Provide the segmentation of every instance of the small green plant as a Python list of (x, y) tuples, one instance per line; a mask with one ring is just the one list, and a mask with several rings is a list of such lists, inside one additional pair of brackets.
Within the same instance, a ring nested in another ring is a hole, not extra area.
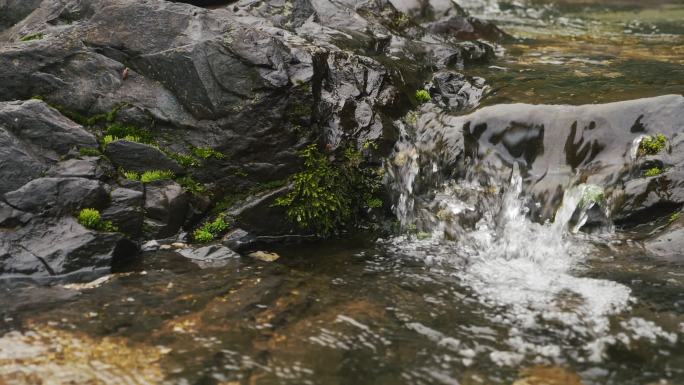
[(117, 139), (123, 139), (127, 140), (141, 143), (150, 144), (154, 143), (154, 138), (152, 134), (147, 130), (142, 128), (131, 126), (124, 125), (117, 123), (113, 123), (108, 126), (105, 130), (105, 135), (111, 136)]
[(196, 230), (193, 234), (194, 239), (199, 242), (203, 243), (208, 242), (214, 239), (229, 228), (229, 225), (226, 221), (223, 215), (219, 215), (215, 220), (211, 222), (207, 222), (200, 228)]
[(204, 193), (207, 191), (204, 185), (196, 181), (189, 176), (187, 176), (177, 179), (177, 182), (184, 188), (188, 191), (196, 195), (199, 195)]
[(202, 229), (197, 229), (193, 234), (194, 240), (200, 243), (205, 243), (214, 240), (214, 235), (210, 232), (206, 230), (201, 228)]
[(373, 209), (382, 207), (383, 203), (383, 202), (380, 198), (374, 197), (373, 197), (368, 200), (367, 199), (366, 206), (369, 208)]
[(35, 33), (27, 35), (26, 35), (20, 38), (20, 41), (25, 42), (42, 39), (44, 36), (45, 35), (41, 32), (37, 32), (39, 33)]
[(103, 221), (100, 213), (98, 210), (90, 208), (84, 208), (79, 212), (78, 217), (78, 222), (85, 227), (91, 229), (100, 231), (111, 232), (115, 232), (119, 230), (113, 225), (111, 221)]
[(140, 181), (144, 183), (149, 183), (154, 181), (172, 179), (175, 177), (174, 173), (170, 171), (153, 170), (149, 170), (144, 172), (140, 177)]
[(681, 216), (681, 212), (676, 212), (671, 215), (669, 219), (669, 223), (671, 223), (677, 221)]
[(290, 193), (277, 199), (273, 205), (287, 208), (287, 217), (294, 222), (301, 228), (313, 231), (321, 235), (328, 235), (335, 229), (346, 224), (351, 217), (351, 200), (345, 191), (346, 185), (340, 170), (333, 166), (329, 159), (318, 151), (317, 146), (314, 144), (309, 146), (300, 153), (304, 161), (305, 171), (295, 174), (292, 179), (294, 187)]
[(98, 149), (89, 147), (82, 147), (80, 148), (79, 149), (79, 154), (82, 156), (99, 156), (102, 154), (101, 153)]
[(375, 199), (374, 195), (381, 185), (377, 174), (370, 169), (360, 167), (363, 160), (362, 154), (358, 151), (350, 148), (345, 151), (343, 161), (336, 165), (324, 154), (320, 153), (315, 144), (309, 146), (301, 152), (301, 156), (304, 161), (305, 170), (292, 176), (291, 181), (294, 187), (288, 194), (275, 200), (274, 206), (285, 207), (288, 218), (299, 227), (322, 236), (327, 236), (338, 229), (353, 223), (371, 206), (383, 205)]
[(654, 167), (649, 169), (643, 174), (647, 177), (652, 177), (657, 176), (663, 173), (663, 171), (661, 168), (657, 167)]
[(647, 136), (640, 142), (638, 151), (639, 155), (654, 155), (659, 153), (664, 150), (667, 144), (667, 138), (662, 134), (658, 134), (655, 136)]
[(130, 180), (139, 181), (140, 179), (140, 174), (134, 171), (124, 171), (122, 170), (121, 172), (124, 176), (125, 178)]
[(204, 159), (214, 158), (217, 159), (224, 159), (225, 155), (222, 153), (218, 151), (208, 147), (196, 147), (192, 149), (193, 154), (199, 158)]
[(368, 140), (364, 142), (362, 147), (363, 147), (364, 150), (378, 150), (379, 146), (378, 145), (375, 141), (371, 140)]
[(421, 104), (429, 102), (432, 99), (430, 94), (427, 90), (423, 89), (421, 89), (416, 91), (415, 96), (416, 100)]
[(174, 160), (184, 167), (198, 167), (201, 165), (201, 161), (193, 156), (188, 154), (176, 153), (172, 153), (170, 152), (166, 154)]
[(102, 139), (102, 147), (105, 148), (111, 143), (118, 139), (111, 135), (105, 135)]

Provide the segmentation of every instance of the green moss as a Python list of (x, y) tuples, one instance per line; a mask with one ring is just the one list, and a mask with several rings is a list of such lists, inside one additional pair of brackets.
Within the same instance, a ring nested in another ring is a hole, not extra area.
[(224, 159), (225, 155), (218, 151), (214, 149), (207, 147), (196, 147), (192, 149), (192, 153), (197, 157), (203, 159), (215, 158), (216, 159)]
[(653, 167), (646, 171), (644, 174), (647, 177), (652, 177), (657, 176), (663, 173), (663, 171), (661, 168), (657, 167)]
[[(102, 122), (113, 123), (117, 115), (121, 108), (130, 105), (129, 103), (121, 103), (108, 112), (91, 116), (86, 116), (77, 112), (71, 111), (60, 105), (50, 105), (51, 107), (56, 109), (63, 115), (75, 122), (81, 125), (90, 127)], [(34, 99), (44, 100), (42, 96), (33, 96)]]
[(145, 171), (140, 177), (140, 181), (144, 183), (149, 183), (154, 181), (163, 180), (173, 179), (175, 176), (173, 172), (169, 171), (153, 170)]
[(664, 150), (667, 144), (667, 138), (662, 134), (658, 134), (654, 137), (650, 136), (645, 137), (639, 144), (639, 155), (654, 155), (659, 153)]
[(681, 218), (681, 212), (676, 212), (671, 215), (669, 219), (669, 223), (675, 222), (676, 221)]
[(196, 242), (202, 243), (206, 243), (211, 241), (214, 240), (214, 235), (208, 231), (203, 229), (198, 229), (193, 233), (193, 237)]
[(82, 156), (99, 156), (102, 154), (101, 153), (98, 149), (89, 147), (81, 147), (83, 148), (79, 148), (79, 154)]
[(186, 176), (181, 178), (177, 179), (177, 182), (184, 188), (188, 191), (194, 194), (198, 195), (206, 193), (207, 191), (206, 187), (202, 184), (196, 181), (189, 176)]
[(78, 217), (78, 222), (85, 227), (91, 229), (99, 231), (110, 232), (115, 232), (119, 230), (113, 225), (111, 221), (103, 221), (100, 213), (98, 210), (90, 208), (84, 208), (79, 212)]
[(138, 181), (140, 180), (140, 174), (134, 171), (128, 171), (120, 170), (126, 179)]
[(368, 140), (364, 142), (362, 147), (363, 147), (364, 150), (377, 150), (379, 147), (377, 143), (375, 141), (371, 140)]
[(416, 100), (421, 104), (428, 102), (432, 100), (430, 93), (426, 90), (422, 89), (416, 91), (415, 96)]
[(152, 134), (147, 130), (142, 128), (115, 123), (108, 126), (105, 130), (105, 135), (110, 136), (117, 139), (123, 139), (137, 142), (141, 143), (150, 144), (154, 143), (154, 138)]
[(189, 154), (167, 152), (167, 154), (170, 158), (174, 160), (184, 167), (197, 167), (201, 166), (201, 161), (193, 156)]
[(233, 170), (233, 174), (236, 176), (242, 177), (244, 178), (249, 176), (249, 174), (244, 170), (240, 168)]
[(204, 225), (193, 233), (193, 237), (197, 242), (201, 242), (203, 243), (208, 242), (214, 239), (224, 232), (230, 227), (228, 223), (223, 215), (219, 215), (214, 221), (204, 223)]
[(304, 161), (305, 170), (294, 175), (291, 179), (293, 190), (285, 196), (279, 198), (275, 201), (274, 206), (284, 207), (290, 220), (302, 229), (313, 232), (322, 236), (326, 236), (341, 228), (355, 223), (360, 213), (369, 208), (368, 203), (375, 204), (374, 195), (379, 189), (380, 183), (378, 176), (369, 170), (360, 167), (363, 159), (361, 153), (352, 149), (346, 149), (343, 161), (339, 164), (333, 164), (326, 155), (320, 153), (315, 145), (311, 145), (301, 152), (301, 156)]
[(366, 206), (369, 208), (378, 208), (382, 207), (383, 203), (383, 201), (379, 198), (375, 197), (371, 197), (366, 203)]
[(36, 33), (34, 33), (32, 34), (26, 35), (20, 38), (20, 41), (25, 42), (31, 41), (34, 40), (38, 40), (43, 39), (44, 35), (44, 33), (40, 32)]

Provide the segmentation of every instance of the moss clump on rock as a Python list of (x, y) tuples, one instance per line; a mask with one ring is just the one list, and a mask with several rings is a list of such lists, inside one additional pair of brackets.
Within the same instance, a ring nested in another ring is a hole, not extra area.
[(82, 147), (80, 148), (79, 149), (79, 155), (84, 156), (99, 156), (102, 154), (101, 153), (98, 149), (89, 147)]
[(319, 152), (316, 145), (311, 145), (301, 152), (305, 170), (292, 176), (293, 190), (286, 195), (275, 200), (274, 206), (285, 207), (288, 219), (304, 230), (309, 231), (321, 236), (327, 236), (346, 226), (355, 224), (368, 209), (381, 206), (382, 202), (376, 195), (381, 185), (379, 175), (370, 169), (361, 167), (362, 159), (361, 153), (352, 149), (346, 150), (343, 161), (335, 165), (326, 155)]
[(44, 33), (40, 32), (36, 33), (34, 33), (32, 34), (26, 35), (20, 38), (20, 41), (25, 42), (43, 39), (44, 35)]
[(203, 159), (215, 158), (216, 159), (222, 159), (226, 158), (224, 154), (214, 149), (207, 147), (196, 147), (192, 149), (192, 153), (197, 157)]
[(653, 167), (649, 169), (643, 174), (647, 177), (652, 177), (657, 176), (663, 173), (663, 171), (661, 168), (657, 167)]
[(193, 233), (193, 237), (196, 242), (204, 243), (212, 241), (222, 233), (226, 231), (229, 227), (228, 223), (223, 215), (219, 215), (214, 221), (204, 223), (204, 225)]
[(166, 170), (167, 171), (157, 170), (150, 170), (144, 172), (140, 177), (140, 181), (144, 183), (148, 183), (160, 180), (167, 180), (172, 179), (176, 176), (172, 171)]
[(152, 133), (145, 129), (133, 126), (121, 125), (123, 124), (115, 123), (108, 126), (105, 130), (105, 135), (110, 136), (115, 139), (123, 139), (136, 142), (148, 144), (154, 144), (154, 138)]
[(79, 212), (78, 217), (78, 222), (85, 227), (93, 230), (109, 232), (115, 232), (119, 230), (113, 225), (111, 221), (106, 221), (102, 220), (100, 212), (98, 210), (91, 208), (84, 208)]
[(430, 93), (426, 90), (422, 89), (416, 91), (415, 96), (416, 100), (421, 104), (429, 102), (432, 99)]
[(662, 134), (658, 134), (655, 136), (647, 136), (643, 138), (639, 145), (639, 149), (638, 151), (639, 155), (655, 155), (659, 153), (664, 150), (667, 144), (667, 138)]
[(193, 194), (198, 195), (206, 193), (207, 191), (206, 187), (202, 184), (196, 181), (190, 176), (187, 176), (177, 179), (177, 182), (186, 190)]

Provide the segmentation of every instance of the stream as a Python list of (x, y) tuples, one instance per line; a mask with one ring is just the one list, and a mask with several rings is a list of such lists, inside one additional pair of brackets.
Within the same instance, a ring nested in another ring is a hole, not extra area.
[[(450, 146), (436, 141), (418, 147), (416, 133), (410, 126), (388, 162), (388, 184), (396, 197), (395, 209), (401, 230), (391, 235), (370, 232), (343, 239), (274, 247), (281, 259), (270, 263), (242, 257), (202, 267), (172, 251), (147, 252), (142, 260), (90, 282), (37, 284), (27, 279), (2, 279), (0, 288), (0, 384), (300, 384), (591, 385), (684, 385), (684, 259), (653, 256), (640, 241), (653, 229), (642, 226), (625, 232), (608, 220), (583, 232), (598, 212), (610, 220), (611, 214), (594, 198), (610, 187), (558, 165), (556, 174), (539, 170), (540, 165), (554, 164), (552, 155), (568, 147), (547, 128), (544, 145), (530, 139), (535, 128), (530, 126), (515, 140), (540, 147), (520, 155), (520, 162), (476, 156), (461, 164), (457, 179), (449, 170), (460, 166), (447, 160), (428, 165), (437, 177), (425, 177), (425, 165), (417, 165), (417, 159), (448, 158)], [(478, 109), (485, 117), (488, 108), (510, 103), (587, 105), (649, 98), (684, 92), (684, 3), (673, 0), (642, 1), (540, 0), (464, 0), (457, 2), (473, 15), (492, 21), (517, 39), (502, 45), (494, 64), (464, 68), (465, 75), (484, 78), (488, 87)], [(493, 126), (466, 139), (465, 153), (480, 139), (479, 154), (487, 153), (485, 137), (497, 135)], [(623, 160), (625, 143), (604, 146), (598, 157)], [(564, 187), (554, 198), (540, 199), (553, 183)], [(423, 106), (416, 120), (431, 113), (430, 106)], [(602, 181), (618, 174), (602, 170)], [(448, 143), (449, 126), (443, 128)]]

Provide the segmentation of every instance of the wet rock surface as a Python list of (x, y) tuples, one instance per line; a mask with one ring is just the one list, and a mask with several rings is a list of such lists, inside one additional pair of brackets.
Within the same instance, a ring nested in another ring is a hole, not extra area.
[[(31, 227), (32, 215), (40, 215), (42, 228), (53, 219), (56, 231), (77, 231), (71, 226), (56, 226), (83, 208), (95, 208), (130, 238), (141, 239), (172, 237), (185, 225), (189, 231), (217, 202), (207, 196), (245, 195), (245, 191), (271, 191), (264, 197), (227, 209), (242, 221), (238, 224), (259, 235), (281, 235), (293, 231), (281, 212), (270, 207), (280, 190), (259, 187), (284, 178), (301, 168), (296, 151), (315, 141), (328, 150), (384, 141), (384, 152), (397, 137), (394, 119), (411, 107), (410, 96), (422, 80), (413, 70), (420, 68), (430, 72), (433, 64), (417, 64), (413, 69), (381, 59), (389, 54), (412, 60), (427, 55), (439, 66), (461, 66), (491, 57), (491, 44), (465, 41), (481, 38), (499, 39), (493, 26), (470, 17), (456, 5), (405, 3), (401, 11), (391, 2), (356, 7), (352, 4), (302, 1), (284, 5), (275, 1), (262, 2), (188, 1), (181, 2), (116, 0), (81, 2), (42, 1), (2, 2), (0, 8), (0, 192), (3, 196), (2, 225), (12, 233)], [(124, 179), (122, 170), (143, 173), (150, 170), (172, 171), (177, 177), (188, 174), (184, 187), (173, 183), (142, 184)], [(99, 145), (112, 124), (137, 130)], [(206, 186), (218, 193), (188, 200), (187, 186)], [(194, 150), (210, 148), (218, 155), (202, 158), (192, 155)], [(411, 18), (429, 9), (439, 10), (419, 23)], [(136, 143), (141, 129), (145, 132), (149, 144)], [(20, 261), (24, 253), (4, 260)]]
[[(516, 104), (485, 107), (474, 113), (457, 118), (436, 113), (426, 107), (414, 124), (418, 139), (418, 149), (396, 152), (395, 164), (410, 156), (410, 151), (429, 154), (431, 160), (420, 159), (425, 169), (423, 176), (432, 174), (429, 166), (435, 162), (453, 175), (454, 170), (462, 170), (466, 162), (484, 171), (495, 180), (506, 180), (514, 163), (518, 164), (525, 180), (525, 187), (539, 205), (530, 207), (532, 216), (541, 221), (552, 219), (563, 197), (563, 190), (570, 184), (582, 183), (599, 186), (606, 191), (605, 199), (609, 202), (612, 219), (620, 226), (631, 227), (670, 215), (684, 205), (681, 174), (684, 164), (677, 148), (681, 147), (684, 115), (684, 98), (678, 94), (659, 97), (598, 105), (574, 106), (549, 106)], [(655, 136), (661, 134), (667, 138), (668, 146), (653, 156), (639, 155), (638, 145), (645, 135)], [(663, 172), (653, 176), (646, 175), (646, 170), (655, 166)], [(440, 121), (436, 128), (430, 128), (430, 122)], [(441, 180), (433, 175), (432, 179)]]

